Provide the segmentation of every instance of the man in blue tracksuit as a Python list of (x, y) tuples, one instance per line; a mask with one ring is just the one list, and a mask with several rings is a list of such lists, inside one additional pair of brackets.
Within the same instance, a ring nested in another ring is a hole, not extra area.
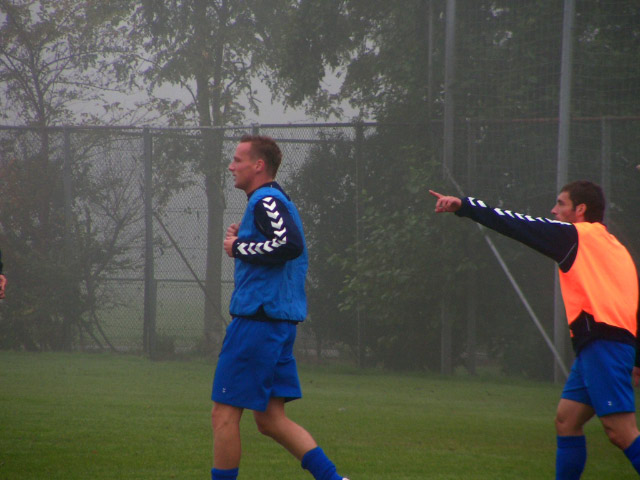
[(211, 474), (213, 480), (233, 480), (237, 478), (241, 454), (240, 421), (244, 409), (253, 410), (256, 423), (260, 432), (273, 438), (297, 458), (316, 480), (347, 480), (336, 473), (336, 468), (305, 429), (288, 418), (285, 413), (285, 402), (302, 397), (293, 349), (297, 324), (305, 319), (307, 312), (305, 286), (308, 258), (301, 220), (296, 207), (275, 180), (282, 156), (278, 145), (270, 137), (246, 135), (240, 140), (229, 169), (234, 178), (236, 188), (243, 190), (248, 196), (248, 204), (241, 222), (228, 227), (224, 243), (224, 251), (235, 260), (234, 289), (230, 304), (232, 320), (227, 329), (215, 374), (212, 393), (212, 424), (214, 439), (214, 464)]

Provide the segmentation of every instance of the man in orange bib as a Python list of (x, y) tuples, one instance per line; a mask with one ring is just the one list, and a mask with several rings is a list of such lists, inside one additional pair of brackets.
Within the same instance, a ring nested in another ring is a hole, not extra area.
[(556, 480), (575, 480), (580, 478), (586, 462), (586, 442), (583, 427), (594, 415), (598, 416), (611, 442), (624, 451), (636, 471), (640, 474), (640, 434), (636, 423), (633, 384), (637, 385), (640, 378), (640, 355), (636, 359), (636, 344), (640, 319), (638, 273), (629, 252), (603, 225), (605, 201), (602, 189), (591, 181), (576, 181), (563, 187), (551, 212), (555, 220), (516, 213), (505, 209), (493, 208), (473, 197), (460, 198), (429, 191), (436, 199), (436, 213), (452, 212), (459, 216), (469, 218), (489, 228), (521, 242), (558, 262), (561, 289), (576, 357), (559, 402), (555, 422), (557, 434)]

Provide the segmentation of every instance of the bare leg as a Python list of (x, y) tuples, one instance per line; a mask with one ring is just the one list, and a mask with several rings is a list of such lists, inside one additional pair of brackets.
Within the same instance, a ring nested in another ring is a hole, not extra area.
[(226, 470), (240, 467), (239, 466), (241, 455), (240, 420), (244, 409), (228, 405), (218, 403), (214, 403), (212, 411), (212, 425), (214, 440), (214, 468)]
[(623, 412), (604, 416), (600, 418), (606, 433), (612, 443), (622, 450), (624, 450), (630, 446), (640, 434), (636, 423), (635, 412)]
[(584, 435), (583, 426), (593, 417), (595, 413), (592, 407), (582, 403), (562, 398), (558, 405), (555, 421), (556, 431), (559, 436), (579, 436)]
[(299, 460), (301, 460), (305, 453), (317, 447), (317, 444), (310, 434), (301, 426), (286, 417), (284, 406), (284, 400), (280, 398), (272, 398), (264, 412), (254, 411), (254, 416), (259, 432), (272, 438), (280, 444)]
[(557, 434), (556, 467), (556, 480), (577, 480), (581, 477), (584, 470), (587, 458), (587, 450), (583, 427), (586, 422), (594, 416), (593, 408), (585, 404), (565, 399), (561, 399), (558, 405), (555, 422)]

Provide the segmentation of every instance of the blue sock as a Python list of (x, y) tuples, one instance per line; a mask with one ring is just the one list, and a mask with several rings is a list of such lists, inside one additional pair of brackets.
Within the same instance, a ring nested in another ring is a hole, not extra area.
[(319, 446), (306, 453), (301, 460), (302, 468), (308, 470), (316, 480), (342, 480), (342, 477), (337, 474), (335, 466)]
[(631, 445), (624, 450), (625, 454), (630, 461), (637, 472), (640, 473), (640, 436), (638, 436)]
[(587, 454), (586, 445), (586, 439), (584, 435), (581, 436), (557, 436), (556, 471), (556, 480), (578, 480), (583, 472), (585, 466)]
[(236, 480), (238, 473), (239, 469), (237, 468), (232, 469), (224, 470), (213, 468), (211, 471), (211, 480)]

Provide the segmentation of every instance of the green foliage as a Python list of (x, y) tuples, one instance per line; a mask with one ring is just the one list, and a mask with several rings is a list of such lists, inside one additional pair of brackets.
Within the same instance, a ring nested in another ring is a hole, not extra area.
[(575, 92), (573, 107), (576, 116), (612, 116), (637, 115), (640, 105), (640, 99), (637, 93), (637, 80), (640, 76), (640, 66), (638, 59), (640, 52), (640, 12), (634, 3), (620, 2), (606, 3), (590, 0), (583, 3), (578, 11), (576, 20), (577, 28), (574, 66)]
[(339, 309), (341, 291), (346, 274), (334, 257), (355, 243), (357, 215), (355, 204), (355, 167), (353, 159), (354, 144), (343, 136), (335, 136), (313, 148), (305, 162), (286, 183), (286, 190), (296, 203), (302, 217), (309, 254), (309, 270), (307, 287), (309, 315), (306, 321), (316, 336), (319, 353), (324, 342), (343, 342), (352, 347), (356, 345), (356, 326), (352, 315)]
[[(343, 262), (349, 263), (349, 258), (356, 258), (350, 266), (344, 287), (341, 308), (353, 315), (359, 311), (362, 345), (369, 362), (396, 368), (439, 368), (439, 332), (440, 312), (439, 301), (448, 275), (443, 256), (432, 254), (440, 250), (441, 234), (429, 217), (433, 207), (427, 198), (427, 189), (435, 183), (436, 167), (427, 150), (403, 143), (396, 130), (369, 139), (366, 150), (367, 170), (364, 182), (367, 188), (362, 191), (363, 214), (360, 220), (360, 234), (356, 243), (347, 247)], [(390, 142), (390, 134), (394, 134), (397, 142)], [(426, 272), (439, 272), (432, 276)]]
[[(71, 290), (68, 280), (73, 276), (73, 270), (64, 262), (64, 222), (61, 216), (62, 210), (53, 208), (54, 204), (62, 204), (62, 188), (59, 166), (49, 164), (48, 134), (44, 132), (36, 138), (44, 144), (44, 148), (29, 154), (21, 161), (14, 159), (3, 166), (1, 173), (3, 204), (0, 210), (1, 240), (6, 268), (10, 272), (11, 300), (6, 303), (0, 321), (0, 344), (3, 348), (23, 346), (29, 349), (35, 349), (42, 345), (54, 346), (58, 348), (69, 347), (66, 336), (65, 314), (77, 299)], [(15, 145), (17, 150), (29, 141), (23, 137)], [(15, 151), (12, 147), (7, 149), (10, 158)]]
[(270, 39), (268, 52), (270, 63), (278, 74), (273, 77), (267, 76), (263, 79), (278, 98), (282, 98), (287, 105), (295, 107), (306, 106), (308, 113), (321, 118), (328, 118), (333, 114), (340, 115), (341, 111), (337, 104), (338, 96), (322, 87), (322, 82), (326, 74), (336, 70), (348, 56), (349, 50), (354, 47), (353, 38), (355, 24), (347, 9), (347, 2), (332, 0), (318, 2), (305, 0), (291, 3), (289, 7), (281, 11), (282, 18), (278, 21), (279, 29)]
[(123, 39), (127, 37), (127, 32), (117, 26), (121, 11), (114, 3), (108, 11), (93, 7), (97, 3), (84, 0), (62, 0), (54, 2), (43, 2), (36, 0), (4, 1), (0, 1), (0, 11), (3, 15), (3, 22), (0, 26), (0, 87), (3, 94), (0, 98), (0, 116), (15, 123), (41, 126), (68, 123), (75, 117), (74, 107), (84, 103), (103, 108), (103, 115), (95, 112), (85, 112), (83, 116), (85, 123), (117, 121), (126, 118), (133, 120), (135, 116), (135, 107), (123, 112), (120, 104), (109, 99), (109, 93), (125, 86), (131, 81), (130, 77), (125, 78), (118, 64), (118, 57), (122, 52)]
[[(310, 64), (287, 70), (291, 102), (302, 105), (301, 96), (321, 111), (328, 97), (317, 94), (324, 74), (319, 65), (340, 71), (344, 80), (334, 99), (350, 102), (363, 116), (385, 122), (424, 123), (429, 131), (405, 140), (401, 149), (384, 135), (365, 156), (371, 174), (359, 188), (364, 214), (360, 219), (363, 234), (355, 246), (331, 256), (344, 274), (345, 287), (339, 296), (343, 311), (364, 316), (366, 350), (381, 363), (402, 366), (434, 365), (437, 354), (438, 303), (429, 303), (429, 295), (417, 295), (418, 272), (433, 268), (447, 285), (464, 285), (465, 272), (473, 269), (479, 279), (478, 342), (505, 370), (543, 379), (551, 356), (532, 361), (545, 346), (491, 256), (485, 256), (486, 246), (460, 248), (457, 229), (441, 235), (445, 248), (437, 248), (434, 232), (416, 219), (428, 217), (408, 194), (405, 198), (396, 192), (425, 192), (436, 176), (407, 161), (405, 151), (417, 152), (422, 138), (432, 136), (431, 148), (421, 156), (439, 158), (442, 133), (431, 119), (442, 118), (444, 71), (445, 2), (410, 1), (401, 3), (352, 0), (345, 2), (325, 2), (319, 8), (302, 1), (298, 12), (315, 9), (316, 24), (290, 28), (288, 34), (309, 54), (301, 57)], [(556, 193), (557, 118), (563, 19), (563, 2), (539, 0), (525, 2), (465, 0), (457, 3), (455, 29), (455, 159), (452, 176), (468, 194), (481, 195), (493, 204), (537, 215), (546, 214)], [(578, 3), (575, 25), (573, 115), (638, 115), (638, 9), (628, 3), (592, 1)], [(629, 192), (637, 191), (636, 148), (637, 127), (616, 127), (616, 138), (604, 140), (605, 125), (573, 123), (571, 177), (601, 181), (606, 174), (612, 173), (611, 188), (615, 195), (611, 204), (609, 224), (637, 258), (639, 249), (637, 228), (638, 202)], [(536, 266), (546, 263), (517, 247), (501, 244), (501, 251), (528, 297), (536, 299), (536, 311), (548, 332), (552, 331), (553, 265), (547, 271)], [(401, 359), (409, 344), (401, 340), (404, 331), (420, 332), (426, 329), (396, 321), (406, 311), (419, 312), (431, 336), (415, 335), (432, 355), (431, 360), (416, 357), (416, 363)], [(445, 300), (454, 320), (454, 335), (466, 313), (456, 309), (468, 300), (458, 290)], [(611, 147), (612, 172), (604, 172), (600, 155)], [(419, 245), (440, 258), (440, 263), (429, 262), (414, 246)], [(402, 175), (413, 169), (416, 178), (431, 178), (421, 184)], [(284, 53), (285, 65), (293, 65), (294, 47)], [(325, 56), (318, 53), (322, 44), (332, 46)], [(395, 168), (385, 168), (379, 158)], [(457, 193), (447, 184), (446, 193)], [(382, 139), (396, 147), (384, 147)], [(441, 291), (427, 286), (426, 292)]]
[[(96, 310), (114, 305), (114, 299), (104, 287), (104, 277), (116, 274), (122, 275), (139, 265), (140, 258), (129, 251), (131, 244), (141, 240), (142, 201), (135, 162), (127, 158), (110, 158), (106, 138), (89, 134), (70, 135), (69, 183), (75, 186), (73, 199), (65, 200), (60, 146), (64, 137), (45, 131), (25, 131), (13, 145), (6, 145), (4, 150), (12, 160), (2, 166), (0, 178), (3, 194), (0, 212), (1, 242), (11, 289), (0, 319), (0, 345), (4, 348), (25, 348), (30, 350), (71, 349), (80, 334), (93, 336), (99, 346), (109, 344), (97, 322)], [(94, 156), (100, 158), (101, 162), (94, 162)]]
[(430, 218), (432, 209), (427, 190), (435, 184), (439, 171), (427, 145), (419, 146), (409, 140), (417, 138), (411, 127), (381, 127), (351, 141), (338, 137), (312, 151), (306, 163), (294, 176), (287, 187), (302, 213), (310, 252), (310, 279), (308, 287), (311, 326), (317, 338), (345, 343), (362, 363), (404, 369), (437, 369), (439, 364), (440, 300), (452, 271), (441, 254), (442, 232)]
[(258, 107), (251, 81), (257, 76), (266, 75), (271, 58), (269, 47), (281, 24), (281, 11), (290, 5), (291, 1), (277, 0), (266, 2), (211, 2), (204, 0), (186, 0), (179, 2), (165, 2), (143, 1), (133, 13), (129, 23), (136, 26), (131, 42), (133, 47), (142, 44), (144, 48), (143, 74), (152, 98), (157, 98), (153, 90), (163, 85), (175, 85), (189, 93), (188, 99), (179, 106), (158, 100), (156, 105), (172, 124), (183, 125), (190, 121), (202, 126), (218, 126), (241, 123), (244, 116), (243, 98), (254, 113)]

